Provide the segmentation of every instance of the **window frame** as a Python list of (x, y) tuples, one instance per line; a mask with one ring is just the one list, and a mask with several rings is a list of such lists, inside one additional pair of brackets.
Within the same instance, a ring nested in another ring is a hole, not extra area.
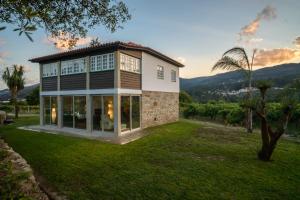
[[(104, 54), (94, 55), (90, 57), (90, 72), (94, 72), (105, 71), (114, 70), (115, 68), (115, 55), (113, 51), (112, 53), (108, 53)], [(104, 69), (104, 65), (105, 63), (105, 67)]]
[[(82, 73), (86, 73), (87, 69), (86, 70), (86, 65), (85, 58), (76, 58), (78, 59), (67, 60), (61, 61), (61, 67), (60, 74), (61, 76), (66, 75), (78, 74)], [(79, 70), (75, 70), (75, 68), (77, 69)]]
[(56, 62), (52, 63), (50, 63), (44, 64), (42, 66), (42, 77), (44, 78), (49, 77), (53, 77), (57, 76), (58, 68), (58, 63)]
[(120, 70), (125, 71), (131, 72), (134, 73), (141, 74), (141, 64), (140, 59), (123, 53), (120, 53)]
[(157, 65), (157, 79), (164, 80), (164, 67), (160, 65)]
[(176, 70), (171, 69), (171, 82), (176, 82), (177, 80), (177, 74)]

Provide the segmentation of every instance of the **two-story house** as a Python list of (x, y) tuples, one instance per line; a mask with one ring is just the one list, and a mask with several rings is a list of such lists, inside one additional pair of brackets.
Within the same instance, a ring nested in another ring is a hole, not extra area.
[(83, 48), (36, 58), (30, 59), (30, 62), (40, 63), (40, 125), (44, 129), (58, 129), (64, 132), (77, 133), (90, 136), (111, 137), (119, 137), (125, 134), (151, 126), (177, 121), (179, 117), (179, 68), (184, 66), (184, 65), (148, 47), (141, 46), (133, 43), (114, 42), (99, 45), (94, 47)]

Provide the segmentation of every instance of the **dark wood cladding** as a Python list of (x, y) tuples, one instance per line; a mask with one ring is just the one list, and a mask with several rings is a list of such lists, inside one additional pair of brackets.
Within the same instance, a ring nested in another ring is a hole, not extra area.
[(108, 71), (90, 72), (90, 89), (99, 89), (114, 88), (114, 70), (110, 70)]
[(54, 77), (43, 77), (42, 80), (42, 91), (56, 91), (57, 89), (57, 76), (52, 76)]
[(120, 73), (121, 83), (121, 88), (134, 89), (141, 89), (141, 74), (133, 73), (134, 72), (122, 71), (121, 69)]
[(80, 73), (80, 74), (62, 75), (60, 78), (60, 86), (61, 90), (85, 90), (86, 88), (86, 73)]
[(141, 59), (142, 57), (142, 51), (138, 51), (128, 50), (120, 50), (120, 53), (127, 54), (125, 55), (133, 56), (133, 57)]

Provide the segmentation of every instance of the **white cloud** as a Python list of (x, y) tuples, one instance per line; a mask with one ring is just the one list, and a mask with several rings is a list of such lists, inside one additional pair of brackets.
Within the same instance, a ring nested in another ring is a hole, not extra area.
[[(60, 51), (65, 51), (70, 49), (70, 44), (74, 39), (73, 40), (70, 36), (70, 34), (67, 34), (61, 33), (58, 37), (54, 37), (50, 36), (43, 41), (44, 43), (49, 44), (54, 44), (57, 50), (58, 49)], [(76, 38), (76, 46), (81, 46), (89, 44), (90, 42), (93, 38), (89, 36), (85, 38)]]
[(244, 37), (253, 37), (257, 32), (260, 26), (261, 20), (270, 20), (275, 19), (277, 15), (276, 13), (276, 9), (273, 7), (269, 5), (262, 10), (262, 11), (258, 13), (256, 18), (253, 21), (241, 28), (241, 30), (239, 34), (241, 41), (243, 38)]
[(258, 50), (255, 57), (254, 61), (254, 65), (257, 66), (268, 66), (285, 63), (294, 61), (298, 61), (300, 58), (300, 50), (288, 48), (279, 48), (275, 49), (266, 49)]

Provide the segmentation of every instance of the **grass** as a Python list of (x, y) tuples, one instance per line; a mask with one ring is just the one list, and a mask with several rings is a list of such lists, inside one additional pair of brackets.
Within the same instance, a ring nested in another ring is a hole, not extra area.
[(281, 139), (274, 154), (272, 162), (264, 162), (257, 160), (256, 153), (260, 146), (259, 134), (248, 135), (241, 131), (185, 121), (148, 129), (152, 134), (132, 143), (121, 145), (110, 144), (86, 139), (26, 131), (16, 129), (16, 126), (38, 123), (38, 118), (29, 117), (20, 119), (16, 124), (3, 127), (0, 127), (0, 135), (18, 152), (29, 162), (35, 171), (60, 193), (71, 199), (295, 199), (300, 198), (300, 144), (295, 142)]

